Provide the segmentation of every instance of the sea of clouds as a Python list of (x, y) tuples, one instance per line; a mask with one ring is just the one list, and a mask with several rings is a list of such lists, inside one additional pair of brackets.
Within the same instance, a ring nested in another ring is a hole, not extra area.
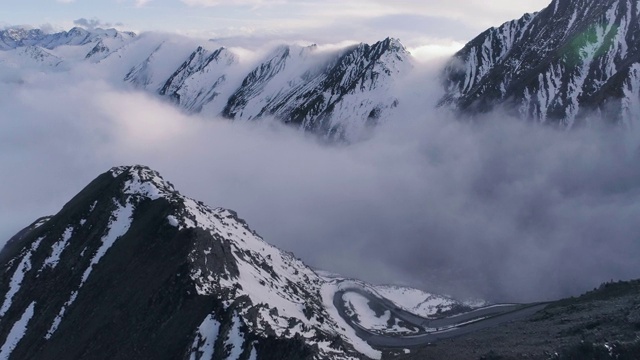
[(486, 298), (495, 301), (536, 301), (578, 294), (608, 280), (640, 277), (637, 261), (640, 256), (640, 164), (639, 139), (631, 130), (599, 125), (567, 132), (524, 122), (497, 111), (468, 122), (434, 106), (441, 95), (438, 78), (441, 62), (418, 63), (415, 74), (397, 88), (402, 104), (393, 117), (386, 120), (369, 139), (351, 144), (328, 144), (272, 121), (236, 123), (208, 114), (188, 115), (150, 93), (126, 87), (110, 68), (97, 68), (86, 64), (55, 72), (0, 65), (0, 245), (39, 216), (53, 214), (96, 176), (116, 165), (145, 164), (157, 170), (184, 194), (212, 205), (235, 209), (266, 241), (294, 253), (311, 266), (377, 283), (405, 284), (431, 291)]

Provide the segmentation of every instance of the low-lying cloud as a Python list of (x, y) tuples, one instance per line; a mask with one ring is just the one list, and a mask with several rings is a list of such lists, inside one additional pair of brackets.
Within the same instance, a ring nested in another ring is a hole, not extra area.
[(473, 123), (457, 121), (445, 112), (435, 111), (423, 100), (438, 98), (427, 75), (407, 85), (402, 110), (371, 139), (349, 146), (328, 146), (275, 123), (233, 123), (223, 120), (184, 115), (172, 106), (143, 93), (124, 90), (98, 78), (80, 73), (32, 74), (24, 74), (20, 82), (0, 82), (0, 107), (4, 110), (0, 128), (0, 238), (4, 240), (40, 216), (54, 213), (94, 177), (115, 165), (146, 164), (159, 171), (181, 191), (208, 204), (235, 209), (267, 241), (292, 252), (312, 266), (378, 283), (400, 283), (435, 291), (445, 291), (462, 296), (477, 296), (500, 301), (533, 301), (577, 294), (607, 280), (640, 277), (636, 261), (640, 256), (640, 173), (637, 141), (622, 129), (585, 129), (567, 133), (523, 123), (497, 113)]

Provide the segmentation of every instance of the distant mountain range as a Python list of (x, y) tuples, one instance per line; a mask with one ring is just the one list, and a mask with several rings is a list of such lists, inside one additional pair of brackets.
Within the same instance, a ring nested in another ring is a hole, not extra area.
[(65, 31), (58, 33), (49, 34), (37, 29), (12, 28), (0, 31), (0, 49), (5, 51), (22, 47), (35, 46), (51, 50), (64, 45), (79, 46), (101, 42), (106, 39), (117, 39), (126, 40), (136, 38), (135, 34), (131, 32), (121, 32), (114, 29), (103, 30), (103, 29), (86, 30), (82, 28), (76, 27), (69, 31)]
[(440, 104), (451, 106), (465, 114), (487, 113), (499, 106), (519, 117), (564, 128), (584, 125), (591, 115), (605, 115), (610, 121), (636, 127), (640, 112), (640, 4), (635, 0), (554, 0), (546, 9), (534, 14), (528, 14), (519, 19), (488, 30), (471, 41), (452, 58), (443, 75), (446, 94)]
[(40, 30), (10, 29), (0, 32), (0, 49), (5, 51), (6, 62), (22, 66), (28, 64), (51, 70), (65, 70), (81, 62), (126, 69), (126, 73), (113, 75), (138, 88), (146, 90), (165, 98), (190, 113), (201, 113), (241, 121), (249, 121), (270, 117), (331, 140), (358, 140), (379, 122), (387, 118), (399, 102), (394, 85), (400, 77), (407, 75), (413, 66), (410, 54), (398, 40), (389, 38), (372, 45), (360, 44), (333, 51), (320, 50), (316, 45), (306, 47), (281, 45), (258, 61), (248, 62), (232, 50), (209, 43), (192, 48), (171, 39), (148, 35), (137, 36), (132, 33), (98, 29), (89, 31), (75, 28), (67, 32), (46, 35)]
[[(371, 45), (361, 44), (331, 51), (312, 46), (282, 45), (255, 60), (247, 61), (236, 51), (208, 42), (200, 45), (151, 34), (136, 35), (132, 33), (98, 29), (89, 31), (79, 28), (54, 34), (16, 28), (0, 32), (0, 64), (64, 71), (79, 62), (88, 62), (114, 70), (113, 78), (162, 97), (189, 113), (201, 113), (241, 121), (250, 121), (270, 117), (330, 140), (356, 141), (365, 137), (375, 125), (394, 117), (394, 110), (402, 101), (399, 90), (416, 65), (411, 55), (398, 40), (389, 38)], [(640, 115), (640, 5), (634, 0), (556, 0), (541, 11), (487, 30), (471, 41), (450, 60), (442, 74), (444, 95), (438, 103), (465, 116), (474, 116), (499, 108), (522, 119), (568, 128), (585, 124), (592, 115), (603, 115), (612, 123), (631, 126)]]

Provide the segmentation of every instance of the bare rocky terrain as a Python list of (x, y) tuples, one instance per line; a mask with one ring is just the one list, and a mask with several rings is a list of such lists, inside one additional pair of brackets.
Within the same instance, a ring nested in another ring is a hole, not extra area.
[(384, 359), (412, 360), (423, 359), (465, 359), (545, 359), (640, 359), (640, 280), (626, 282), (607, 283), (577, 298), (570, 298), (551, 303), (547, 308), (539, 312), (529, 319), (516, 321), (479, 332), (438, 342), (425, 347), (413, 349), (407, 354), (403, 351), (386, 352)]

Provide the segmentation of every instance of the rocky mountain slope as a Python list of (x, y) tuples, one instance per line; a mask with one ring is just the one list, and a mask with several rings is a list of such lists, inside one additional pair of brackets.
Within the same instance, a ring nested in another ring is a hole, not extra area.
[(410, 54), (396, 39), (387, 39), (372, 45), (361, 44), (334, 52), (321, 51), (315, 46), (304, 47), (283, 45), (278, 47), (250, 68), (243, 68), (239, 63), (239, 56), (224, 47), (210, 51), (198, 46), (167, 79), (160, 77), (158, 82), (149, 80), (149, 69), (165, 59), (160, 56), (149, 57), (131, 69), (124, 80), (168, 98), (182, 108), (190, 112), (203, 112), (223, 116), (230, 119), (248, 121), (271, 117), (309, 132), (315, 133), (330, 139), (356, 140), (388, 115), (399, 104), (394, 89), (395, 81), (408, 73), (412, 67)]
[(337, 50), (324, 50), (314, 46), (283, 45), (256, 59), (245, 60), (236, 52), (213, 43), (153, 34), (136, 35), (131, 33), (98, 29), (89, 31), (79, 28), (55, 34), (46, 34), (40, 30), (14, 28), (0, 31), (0, 63), (18, 68), (31, 62), (42, 71), (66, 70), (87, 62), (105, 70), (110, 80), (116, 79), (164, 98), (189, 113), (200, 113), (210, 116), (220, 116), (239, 121), (250, 121), (266, 118), (272, 118), (326, 138), (352, 141), (363, 137), (378, 123), (390, 117), (399, 102), (395, 86), (401, 78), (408, 75), (413, 67), (411, 55), (398, 40), (389, 38), (371, 45), (359, 44)]
[[(133, 359), (345, 359), (380, 358), (380, 353), (358, 337), (336, 310), (335, 295), (346, 284), (375, 292), (378, 288), (364, 283), (318, 274), (292, 255), (267, 244), (231, 210), (212, 208), (182, 195), (156, 172), (141, 166), (114, 168), (94, 180), (55, 215), (38, 220), (12, 238), (0, 253), (0, 358), (5, 359)], [(432, 306), (425, 311), (432, 313), (437, 309), (446, 311), (462, 305), (448, 298), (425, 294), (416, 290), (381, 287), (379, 292), (390, 298), (400, 298), (402, 292), (411, 291), (414, 295), (403, 304), (412, 308), (429, 299)], [(398, 323), (388, 324), (383, 315), (373, 313), (366, 302), (350, 301), (349, 308), (364, 323), (374, 323), (382, 333), (398, 328)]]
[(374, 127), (388, 110), (398, 106), (398, 99), (394, 96), (393, 85), (395, 79), (408, 72), (411, 68), (410, 55), (398, 40), (390, 38), (372, 45), (360, 44), (330, 55), (318, 54), (315, 46), (300, 48), (286, 46), (278, 48), (268, 59), (253, 70), (243, 81), (241, 87), (232, 94), (224, 109), (223, 113), (226, 117), (249, 120), (267, 115), (272, 116), (311, 132), (318, 132), (330, 138), (336, 137), (348, 139), (356, 139), (369, 127)]
[(467, 114), (490, 111), (500, 105), (519, 116), (539, 122), (553, 124), (563, 128), (569, 128), (586, 123), (590, 114), (604, 114), (615, 122), (630, 126), (637, 121), (640, 108), (640, 4), (636, 0), (554, 0), (548, 7), (538, 13), (525, 15), (521, 18), (487, 30), (469, 43), (453, 57), (443, 75), (446, 94), (440, 104), (451, 106)]

